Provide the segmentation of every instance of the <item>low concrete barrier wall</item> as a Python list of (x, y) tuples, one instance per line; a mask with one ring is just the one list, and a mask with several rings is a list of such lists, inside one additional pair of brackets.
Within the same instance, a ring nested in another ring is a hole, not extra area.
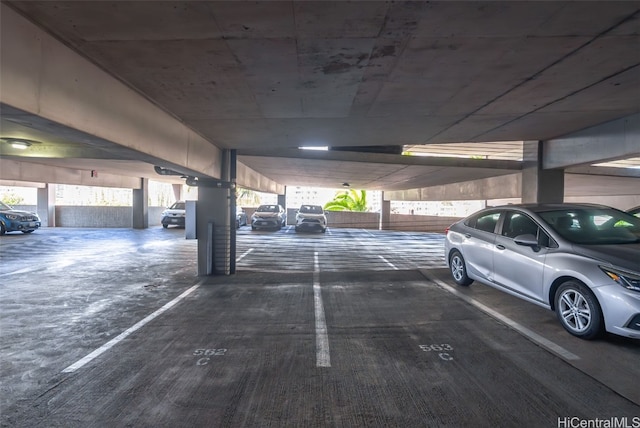
[(130, 228), (133, 226), (132, 217), (132, 207), (76, 206), (55, 206), (55, 221), (56, 227), (85, 227), (108, 228)]
[(380, 213), (360, 212), (328, 211), (327, 216), (328, 227), (343, 228), (351, 228), (372, 229), (377, 230), (380, 226)]
[[(85, 227), (108, 228), (132, 228), (132, 207), (78, 206), (56, 206), (56, 227)], [(389, 224), (383, 227), (388, 230), (432, 232), (443, 233), (446, 228), (460, 218), (456, 217), (449, 217), (414, 215), (391, 214)], [(378, 230), (380, 222), (380, 214), (367, 212), (350, 212), (330, 211), (327, 215), (329, 228), (357, 228)], [(161, 215), (166, 207), (149, 207), (149, 226), (157, 226), (161, 224)], [(287, 209), (288, 225), (294, 225), (296, 209)], [(13, 208), (26, 211), (36, 212), (37, 207), (33, 205), (17, 205)], [(251, 215), (256, 209), (249, 207), (243, 207), (250, 223)]]
[(391, 217), (388, 229), (393, 230), (419, 231), (424, 232), (429, 232), (444, 233), (444, 230), (452, 224), (460, 219), (460, 217), (429, 216), (419, 215), (412, 215), (392, 214)]

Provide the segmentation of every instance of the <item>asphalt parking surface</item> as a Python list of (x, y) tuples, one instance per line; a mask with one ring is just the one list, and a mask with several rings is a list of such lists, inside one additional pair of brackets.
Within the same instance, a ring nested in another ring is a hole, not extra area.
[(639, 342), (615, 337), (587, 343), (565, 333), (550, 312), (480, 285), (456, 289), (445, 270), (441, 234), (331, 229), (325, 234), (296, 234), (291, 227), (275, 232), (240, 229), (237, 236), (237, 275), (196, 278), (196, 241), (184, 240), (184, 229), (42, 229), (30, 235), (8, 234), (0, 238), (0, 409), (2, 426), (131, 427), (189, 426), (430, 427), (560, 426), (599, 419), (640, 427)]

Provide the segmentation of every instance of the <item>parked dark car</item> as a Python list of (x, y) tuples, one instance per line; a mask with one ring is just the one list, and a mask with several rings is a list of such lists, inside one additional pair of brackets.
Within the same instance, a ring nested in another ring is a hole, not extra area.
[(252, 216), (251, 223), (252, 230), (263, 228), (280, 229), (286, 225), (286, 212), (282, 206), (278, 205), (260, 205), (256, 210)]
[(580, 338), (591, 339), (598, 337), (605, 331), (627, 337), (640, 338), (640, 218), (607, 206), (587, 204), (532, 204), (528, 205), (511, 205), (484, 209), (448, 227), (445, 243), (445, 257), (454, 280), (459, 285), (466, 286), (476, 280), (538, 305), (555, 311), (562, 326), (570, 333)]
[(242, 226), (246, 226), (247, 224), (247, 217), (246, 213), (241, 207), (237, 207), (236, 210), (236, 228), (240, 228)]
[(161, 221), (163, 228), (167, 228), (171, 225), (184, 228), (185, 226), (185, 201), (177, 201), (163, 212)]
[(25, 233), (25, 234), (33, 232), (41, 226), (41, 221), (37, 214), (31, 212), (16, 210), (4, 203), (0, 201), (0, 235), (3, 235), (7, 232), (19, 231)]

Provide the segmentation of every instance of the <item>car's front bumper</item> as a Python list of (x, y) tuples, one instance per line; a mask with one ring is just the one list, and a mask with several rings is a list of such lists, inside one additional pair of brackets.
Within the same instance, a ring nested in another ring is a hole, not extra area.
[(5, 222), (5, 227), (7, 232), (24, 231), (33, 231), (38, 229), (41, 225), (41, 221), (23, 221), (11, 220)]
[(181, 216), (178, 217), (164, 216), (161, 221), (162, 225), (172, 225), (185, 227), (185, 217), (181, 217)]
[(252, 227), (255, 228), (276, 228), (281, 225), (280, 224), (280, 219), (276, 217), (272, 217), (274, 218), (257, 218), (253, 219), (252, 223)]
[(295, 227), (296, 231), (314, 231), (316, 230), (323, 231), (326, 229), (326, 225), (319, 221), (307, 220), (299, 222), (298, 222)]
[(640, 292), (628, 290), (617, 284), (613, 284), (592, 288), (600, 304), (605, 320), (605, 326), (607, 331), (614, 334), (627, 337), (640, 339)]

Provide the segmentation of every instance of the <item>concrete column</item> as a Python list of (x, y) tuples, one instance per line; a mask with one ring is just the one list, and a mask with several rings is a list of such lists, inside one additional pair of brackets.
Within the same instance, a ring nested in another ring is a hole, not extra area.
[(183, 185), (181, 184), (172, 184), (172, 187), (174, 195), (176, 201), (184, 200), (183, 197), (182, 192), (183, 194)]
[(56, 188), (55, 184), (47, 183), (44, 188), (37, 188), (37, 213), (40, 218), (42, 226), (47, 227), (55, 227), (55, 192)]
[(196, 231), (198, 242), (198, 275), (229, 275), (235, 272), (235, 259), (232, 264), (231, 258), (235, 258), (235, 252), (230, 247), (235, 244), (235, 211), (232, 216), (231, 210), (235, 207), (235, 199), (232, 204), (235, 193), (232, 188), (232, 177), (235, 181), (235, 151), (224, 150), (221, 157), (222, 162), (221, 171), (221, 182), (217, 183), (211, 182), (202, 184), (198, 188), (198, 199), (196, 209)]
[(149, 179), (145, 178), (140, 178), (141, 182), (140, 189), (133, 189), (133, 229), (144, 229), (148, 228), (148, 215), (149, 183)]
[(544, 145), (543, 141), (525, 141), (523, 148), (522, 192), (522, 203), (556, 203), (563, 202), (564, 198), (564, 169), (542, 169), (542, 165)]
[(381, 200), (381, 204), (380, 227), (381, 230), (388, 230), (390, 226), (391, 219), (391, 215), (390, 200), (385, 200), (384, 196), (384, 192), (380, 192), (382, 193)]
[(198, 199), (196, 207), (196, 231), (198, 243), (198, 276), (215, 275), (227, 275), (231, 274), (230, 257), (230, 190), (203, 186), (198, 188)]
[(285, 188), (285, 194), (281, 194), (277, 195), (277, 203), (282, 206), (286, 211), (287, 206), (286, 205), (286, 186)]

